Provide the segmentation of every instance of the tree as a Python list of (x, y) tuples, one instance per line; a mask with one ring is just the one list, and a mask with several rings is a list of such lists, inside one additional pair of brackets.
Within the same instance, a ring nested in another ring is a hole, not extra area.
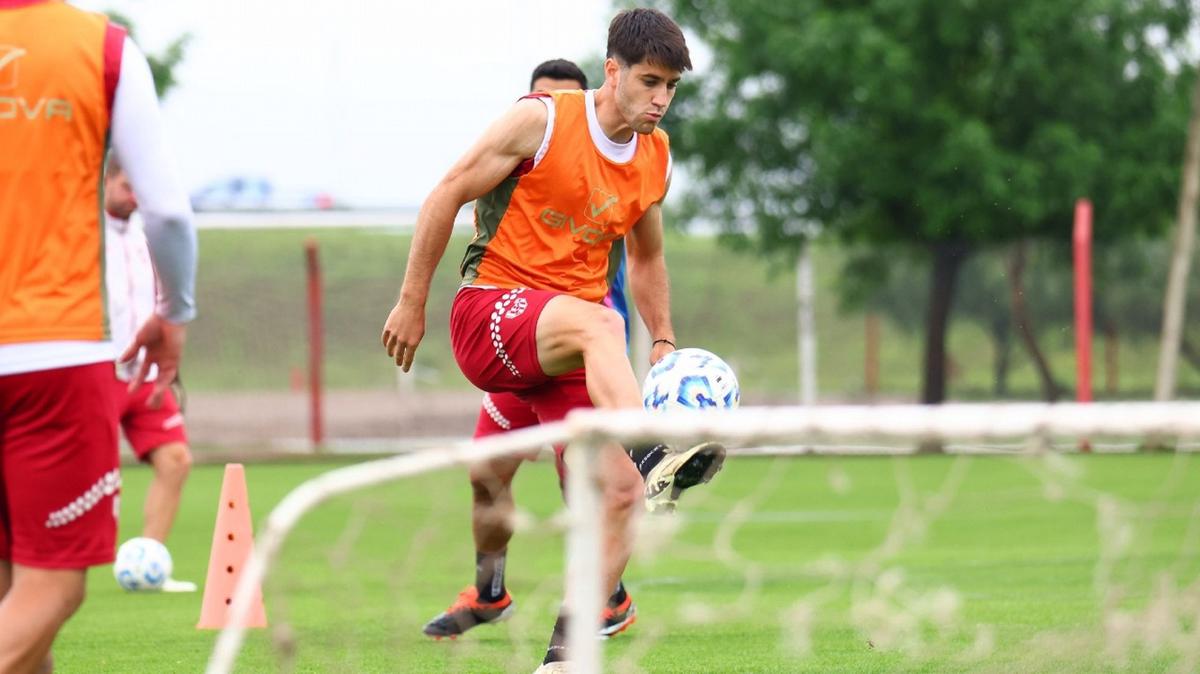
[(1074, 198), (1089, 194), (1095, 203), (1097, 241), (1160, 233), (1170, 219), (1186, 119), (1190, 68), (1172, 69), (1192, 17), (1191, 3), (1155, 0), (861, 0), (837, 3), (820, 0), (659, 0), (662, 6), (713, 50), (712, 69), (682, 88), (671, 128), (676, 155), (694, 170), (688, 213), (721, 223), (730, 236), (771, 256), (792, 257), (803, 243), (801, 227), (814, 222), (846, 242), (886, 248), (908, 244), (921, 248), (930, 277), (922, 401), (935, 404), (945, 398), (945, 335), (956, 283), (964, 262), (978, 249), (1024, 240), (1067, 240)]
[[(157, 95), (161, 101), (168, 92), (178, 84), (175, 74), (177, 66), (182, 62), (185, 56), (186, 49), (192, 38), (191, 33), (184, 33), (173, 40), (158, 54), (145, 53), (151, 71)], [(130, 38), (136, 40), (135, 31), (132, 21), (124, 15), (110, 9), (106, 14), (115, 23), (125, 28)]]

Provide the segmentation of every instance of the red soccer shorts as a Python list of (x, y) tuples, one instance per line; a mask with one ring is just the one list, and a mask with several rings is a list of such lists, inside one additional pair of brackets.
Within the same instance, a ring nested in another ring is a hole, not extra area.
[(0, 376), (0, 550), (0, 559), (31, 567), (54, 569), (78, 569), (113, 562), (117, 530), (117, 514), (120, 486), (113, 362), (103, 363)]
[(528, 402), (521, 400), (515, 393), (484, 393), (476, 428), (473, 438), (481, 438), (513, 430), (517, 430), (534, 426), (539, 423), (537, 416)]
[(450, 334), (455, 358), (465, 376), (477, 387), (486, 392), (518, 392), (543, 383), (549, 379), (543, 372), (537, 356), (536, 325), (546, 304), (560, 293), (529, 289), (500, 289), (465, 287), (456, 294), (450, 314)]
[(188, 444), (183, 417), (173, 392), (169, 388), (165, 391), (160, 407), (153, 410), (147, 402), (154, 388), (154, 382), (145, 382), (132, 393), (128, 393), (128, 383), (114, 378), (115, 394), (118, 405), (120, 426), (138, 459), (148, 463), (151, 452), (167, 444), (176, 443)]
[[(561, 293), (529, 289), (492, 289), (467, 287), (458, 292), (451, 310), (450, 327), (452, 345), (456, 359), (465, 376), (478, 387), (488, 392), (493, 403), (498, 400), (513, 417), (506, 417), (511, 424), (514, 418), (524, 422), (531, 421), (530, 412), (541, 424), (562, 420), (571, 409), (593, 407), (586, 388), (584, 370), (580, 369), (557, 377), (549, 377), (543, 372), (537, 357), (536, 328), (538, 319), (547, 302)], [(476, 438), (493, 423), (503, 429), (502, 423), (483, 419), (488, 414), (486, 400), (476, 431)], [(562, 447), (555, 447), (560, 478), (562, 474)], [(524, 402), (524, 410), (516, 404)]]

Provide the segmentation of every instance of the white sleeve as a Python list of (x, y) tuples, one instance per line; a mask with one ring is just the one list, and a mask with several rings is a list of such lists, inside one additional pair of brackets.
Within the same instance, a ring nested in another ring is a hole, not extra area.
[(197, 250), (192, 211), (166, 147), (161, 116), (152, 77), (145, 57), (131, 40), (126, 38), (123, 48), (120, 74), (114, 97), (111, 125), (112, 149), (130, 181), (145, 223), (146, 237), (161, 287), (157, 313), (174, 323), (190, 322), (195, 316), (194, 283)]

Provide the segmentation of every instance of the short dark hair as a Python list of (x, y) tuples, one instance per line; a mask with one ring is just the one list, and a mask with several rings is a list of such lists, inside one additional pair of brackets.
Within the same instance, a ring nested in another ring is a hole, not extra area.
[(642, 8), (620, 11), (609, 25), (607, 56), (616, 59), (624, 66), (635, 65), (644, 62), (664, 66), (680, 72), (692, 69), (689, 51), (682, 31), (673, 20), (658, 10)]
[(581, 88), (586, 89), (588, 85), (586, 76), (578, 65), (571, 61), (559, 58), (546, 61), (540, 64), (534, 69), (530, 81), (530, 89), (532, 89), (535, 82), (542, 77), (559, 80), (575, 80), (581, 84)]

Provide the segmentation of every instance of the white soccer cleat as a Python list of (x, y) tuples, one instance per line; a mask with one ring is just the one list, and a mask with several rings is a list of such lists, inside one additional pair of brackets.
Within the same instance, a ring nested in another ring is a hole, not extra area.
[(697, 445), (683, 452), (665, 454), (661, 461), (651, 469), (645, 480), (645, 499), (647, 510), (651, 512), (674, 512), (676, 502), (683, 491), (697, 485), (707, 483), (722, 468), (726, 453), (726, 449), (722, 444), (714, 442), (705, 442)]
[(535, 670), (534, 674), (572, 674), (577, 670), (567, 661), (555, 661), (557, 662), (544, 663)]
[(189, 581), (182, 581), (171, 578), (167, 578), (162, 584), (161, 591), (165, 593), (186, 593), (197, 592), (197, 584)]

